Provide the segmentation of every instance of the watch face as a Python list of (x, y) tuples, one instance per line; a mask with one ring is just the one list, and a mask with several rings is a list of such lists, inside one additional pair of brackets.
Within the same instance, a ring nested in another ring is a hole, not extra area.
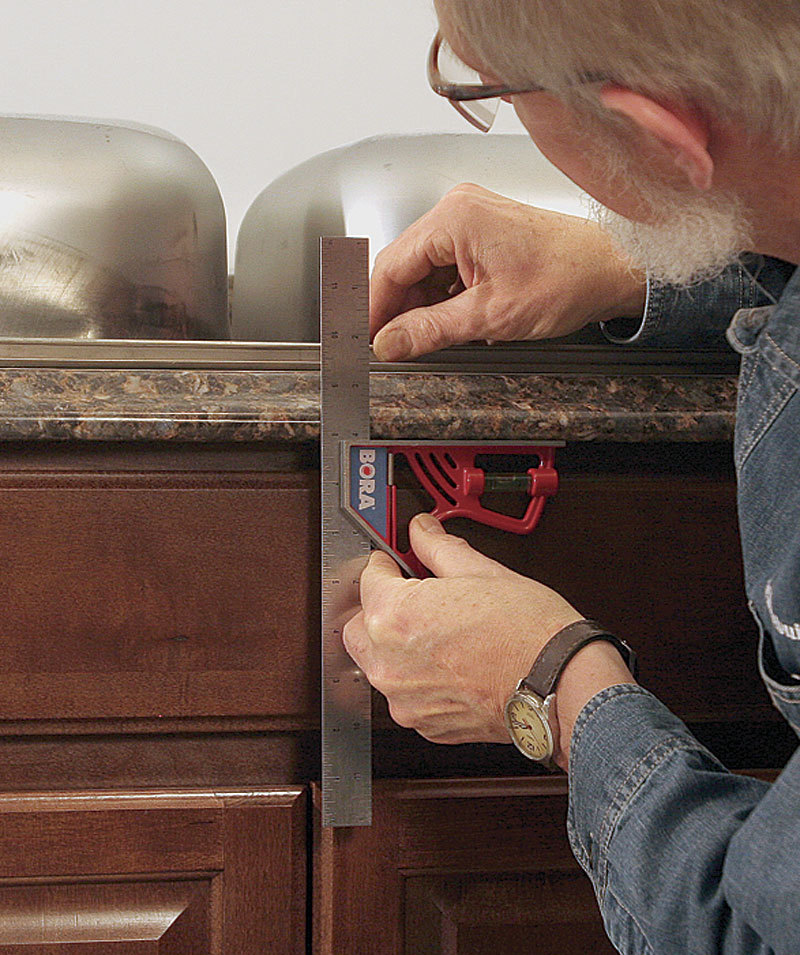
[(525, 755), (534, 760), (541, 760), (550, 756), (552, 752), (552, 740), (549, 725), (544, 715), (529, 702), (523, 698), (515, 697), (510, 700), (506, 709), (506, 722), (513, 740), (517, 746)]

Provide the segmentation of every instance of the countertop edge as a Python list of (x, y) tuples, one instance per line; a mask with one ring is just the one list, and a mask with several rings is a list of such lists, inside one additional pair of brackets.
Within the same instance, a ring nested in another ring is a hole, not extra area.
[[(373, 438), (435, 440), (552, 440), (632, 442), (691, 442), (730, 441), (734, 431), (737, 377), (733, 375), (594, 374), (590, 370), (580, 374), (373, 373), (370, 379)], [(319, 439), (319, 376), (317, 372), (57, 369), (0, 369), (0, 441), (137, 441), (305, 443)]]

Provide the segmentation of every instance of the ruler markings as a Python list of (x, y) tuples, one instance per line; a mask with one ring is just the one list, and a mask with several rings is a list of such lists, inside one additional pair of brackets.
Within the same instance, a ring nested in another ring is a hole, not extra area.
[(371, 824), (371, 689), (365, 677), (346, 652), (341, 639), (344, 625), (358, 608), (358, 579), (371, 549), (367, 536), (353, 526), (341, 509), (341, 457), (343, 440), (370, 440), (369, 397), (368, 240), (336, 237), (320, 240), (321, 441), (322, 564), (322, 825), (344, 827)]

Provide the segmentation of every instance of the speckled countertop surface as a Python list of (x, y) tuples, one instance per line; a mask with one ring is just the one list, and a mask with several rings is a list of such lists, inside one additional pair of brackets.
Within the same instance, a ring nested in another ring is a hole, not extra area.
[[(736, 378), (732, 375), (707, 376), (556, 374), (447, 374), (425, 373), (371, 374), (372, 437), (398, 439), (644, 441), (726, 441), (732, 438), (736, 398)], [(315, 372), (55, 369), (0, 369), (0, 440), (239, 441), (295, 443), (315, 440), (319, 432), (319, 376)]]

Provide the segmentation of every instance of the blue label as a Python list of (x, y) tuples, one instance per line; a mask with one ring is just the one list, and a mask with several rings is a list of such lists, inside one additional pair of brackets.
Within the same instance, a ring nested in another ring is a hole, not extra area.
[(388, 511), (388, 495), (387, 480), (388, 452), (386, 448), (378, 447), (350, 446), (350, 500), (352, 508), (385, 540), (387, 539)]

